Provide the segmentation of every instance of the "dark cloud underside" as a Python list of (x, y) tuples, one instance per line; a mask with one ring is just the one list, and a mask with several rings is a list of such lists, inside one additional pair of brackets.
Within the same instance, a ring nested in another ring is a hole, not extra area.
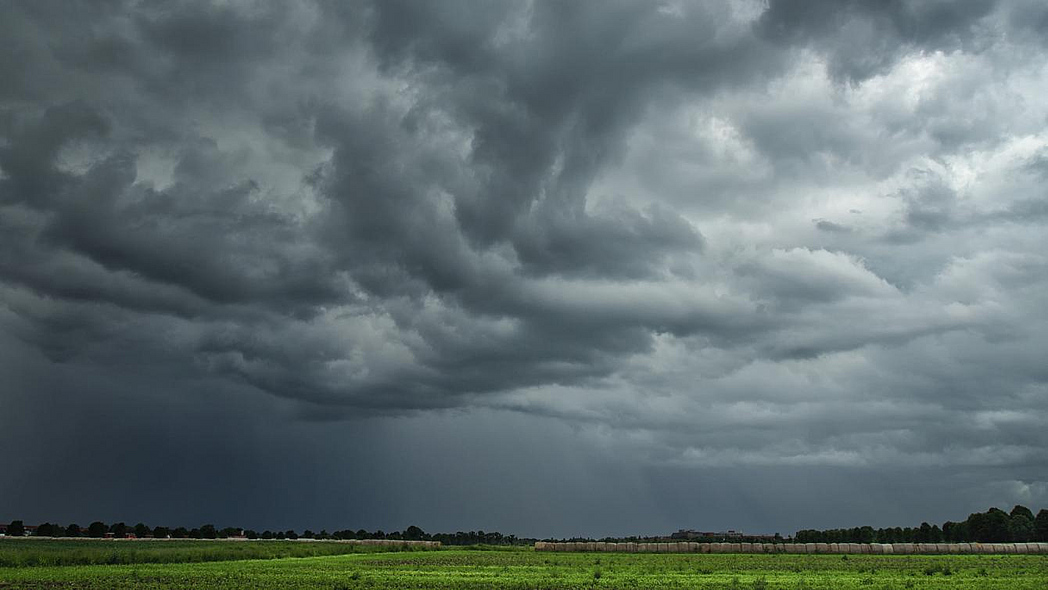
[[(1048, 378), (1042, 352), (1048, 345), (1048, 244), (1045, 9), (1036, 2), (738, 2), (448, 2), (10, 3), (0, 8), (5, 50), (0, 56), (0, 252), (0, 411), (15, 424), (0, 435), (3, 477), (0, 492), (12, 517), (90, 519), (94, 509), (121, 519), (234, 519), (252, 526), (487, 527), (525, 534), (638, 533), (678, 526), (777, 529), (959, 518), (987, 503), (1048, 505)], [(206, 497), (210, 510), (182, 502), (122, 504), (62, 494), (40, 465), (102, 488)], [(479, 482), (489, 499), (465, 505), (462, 481)], [(918, 493), (894, 494), (903, 481), (942, 497), (931, 505)], [(405, 489), (404, 466), (418, 474), (426, 494)], [(711, 488), (704, 503), (666, 490)], [(257, 489), (242, 503), (231, 491), (239, 481)], [(861, 503), (850, 499), (854, 480), (870, 484)], [(113, 453), (114, 442), (128, 436), (141, 442)]]

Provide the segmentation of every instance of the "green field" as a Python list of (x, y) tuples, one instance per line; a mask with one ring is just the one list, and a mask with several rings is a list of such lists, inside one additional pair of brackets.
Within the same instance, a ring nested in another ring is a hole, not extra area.
[[(590, 588), (636, 589), (657, 588), (827, 589), (890, 589), (927, 588), (1043, 590), (1048, 587), (1048, 555), (881, 556), (797, 555), (537, 553), (529, 549), (498, 551), (471, 549), (448, 549), (433, 551), (376, 552), (372, 549), (345, 545), (345, 549), (358, 552), (341, 555), (184, 563), (139, 563), (128, 565), (37, 566), (0, 567), (0, 588), (323, 588), (328, 589), (373, 588), (517, 589)], [(155, 543), (154, 551), (170, 550), (173, 555), (193, 556), (181, 543)], [(339, 545), (323, 543), (287, 543), (320, 552)], [(80, 551), (106, 551), (105, 543), (97, 543)], [(0, 543), (0, 554), (11, 551), (12, 544)], [(225, 553), (227, 559), (237, 559), (233, 553)], [(209, 543), (216, 548), (230, 543)], [(268, 543), (238, 543), (264, 546)], [(33, 546), (49, 543), (36, 541)]]
[(342, 543), (290, 541), (263, 541), (259, 542), (190, 540), (134, 541), (24, 539), (5, 539), (0, 542), (0, 573), (12, 567), (62, 566), (73, 565), (108, 565), (154, 563), (189, 563), (219, 561), (272, 559), (328, 556), (355, 553), (373, 553), (423, 549), (394, 548)]

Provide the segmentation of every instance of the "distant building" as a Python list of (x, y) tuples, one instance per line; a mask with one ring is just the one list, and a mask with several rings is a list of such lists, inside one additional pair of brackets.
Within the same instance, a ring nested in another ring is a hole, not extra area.
[[(38, 527), (35, 525), (23, 525), (23, 536), (30, 536), (35, 534)], [(0, 524), (0, 535), (7, 536), (8, 532), (9, 524)]]
[(776, 535), (762, 535), (746, 534), (740, 531), (730, 529), (726, 531), (702, 531), (690, 529), (681, 529), (670, 535), (670, 538), (675, 539), (693, 540), (694, 539), (750, 539), (760, 541), (768, 541), (776, 539)]

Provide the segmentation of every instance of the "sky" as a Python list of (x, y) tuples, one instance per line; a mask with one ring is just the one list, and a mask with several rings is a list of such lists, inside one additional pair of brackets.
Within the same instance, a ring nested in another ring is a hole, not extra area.
[(1048, 508), (1048, 5), (1036, 1), (465, 1), (137, 2), (0, 2), (0, 381), (0, 521), (116, 522), (271, 529), (483, 530), (538, 537), (664, 534), (683, 528), (790, 534), (801, 528), (908, 526), (962, 519), (989, 506)]

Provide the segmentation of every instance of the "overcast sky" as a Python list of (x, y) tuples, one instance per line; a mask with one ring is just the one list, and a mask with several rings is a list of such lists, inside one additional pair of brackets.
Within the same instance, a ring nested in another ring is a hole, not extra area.
[(1048, 5), (1038, 0), (990, 1), (430, 2), (2, 2), (0, 15), (0, 520), (116, 521), (271, 528), (490, 530), (533, 536), (656, 534), (684, 528), (790, 533), (807, 527), (903, 526), (960, 519), (990, 506), (1048, 508)]

